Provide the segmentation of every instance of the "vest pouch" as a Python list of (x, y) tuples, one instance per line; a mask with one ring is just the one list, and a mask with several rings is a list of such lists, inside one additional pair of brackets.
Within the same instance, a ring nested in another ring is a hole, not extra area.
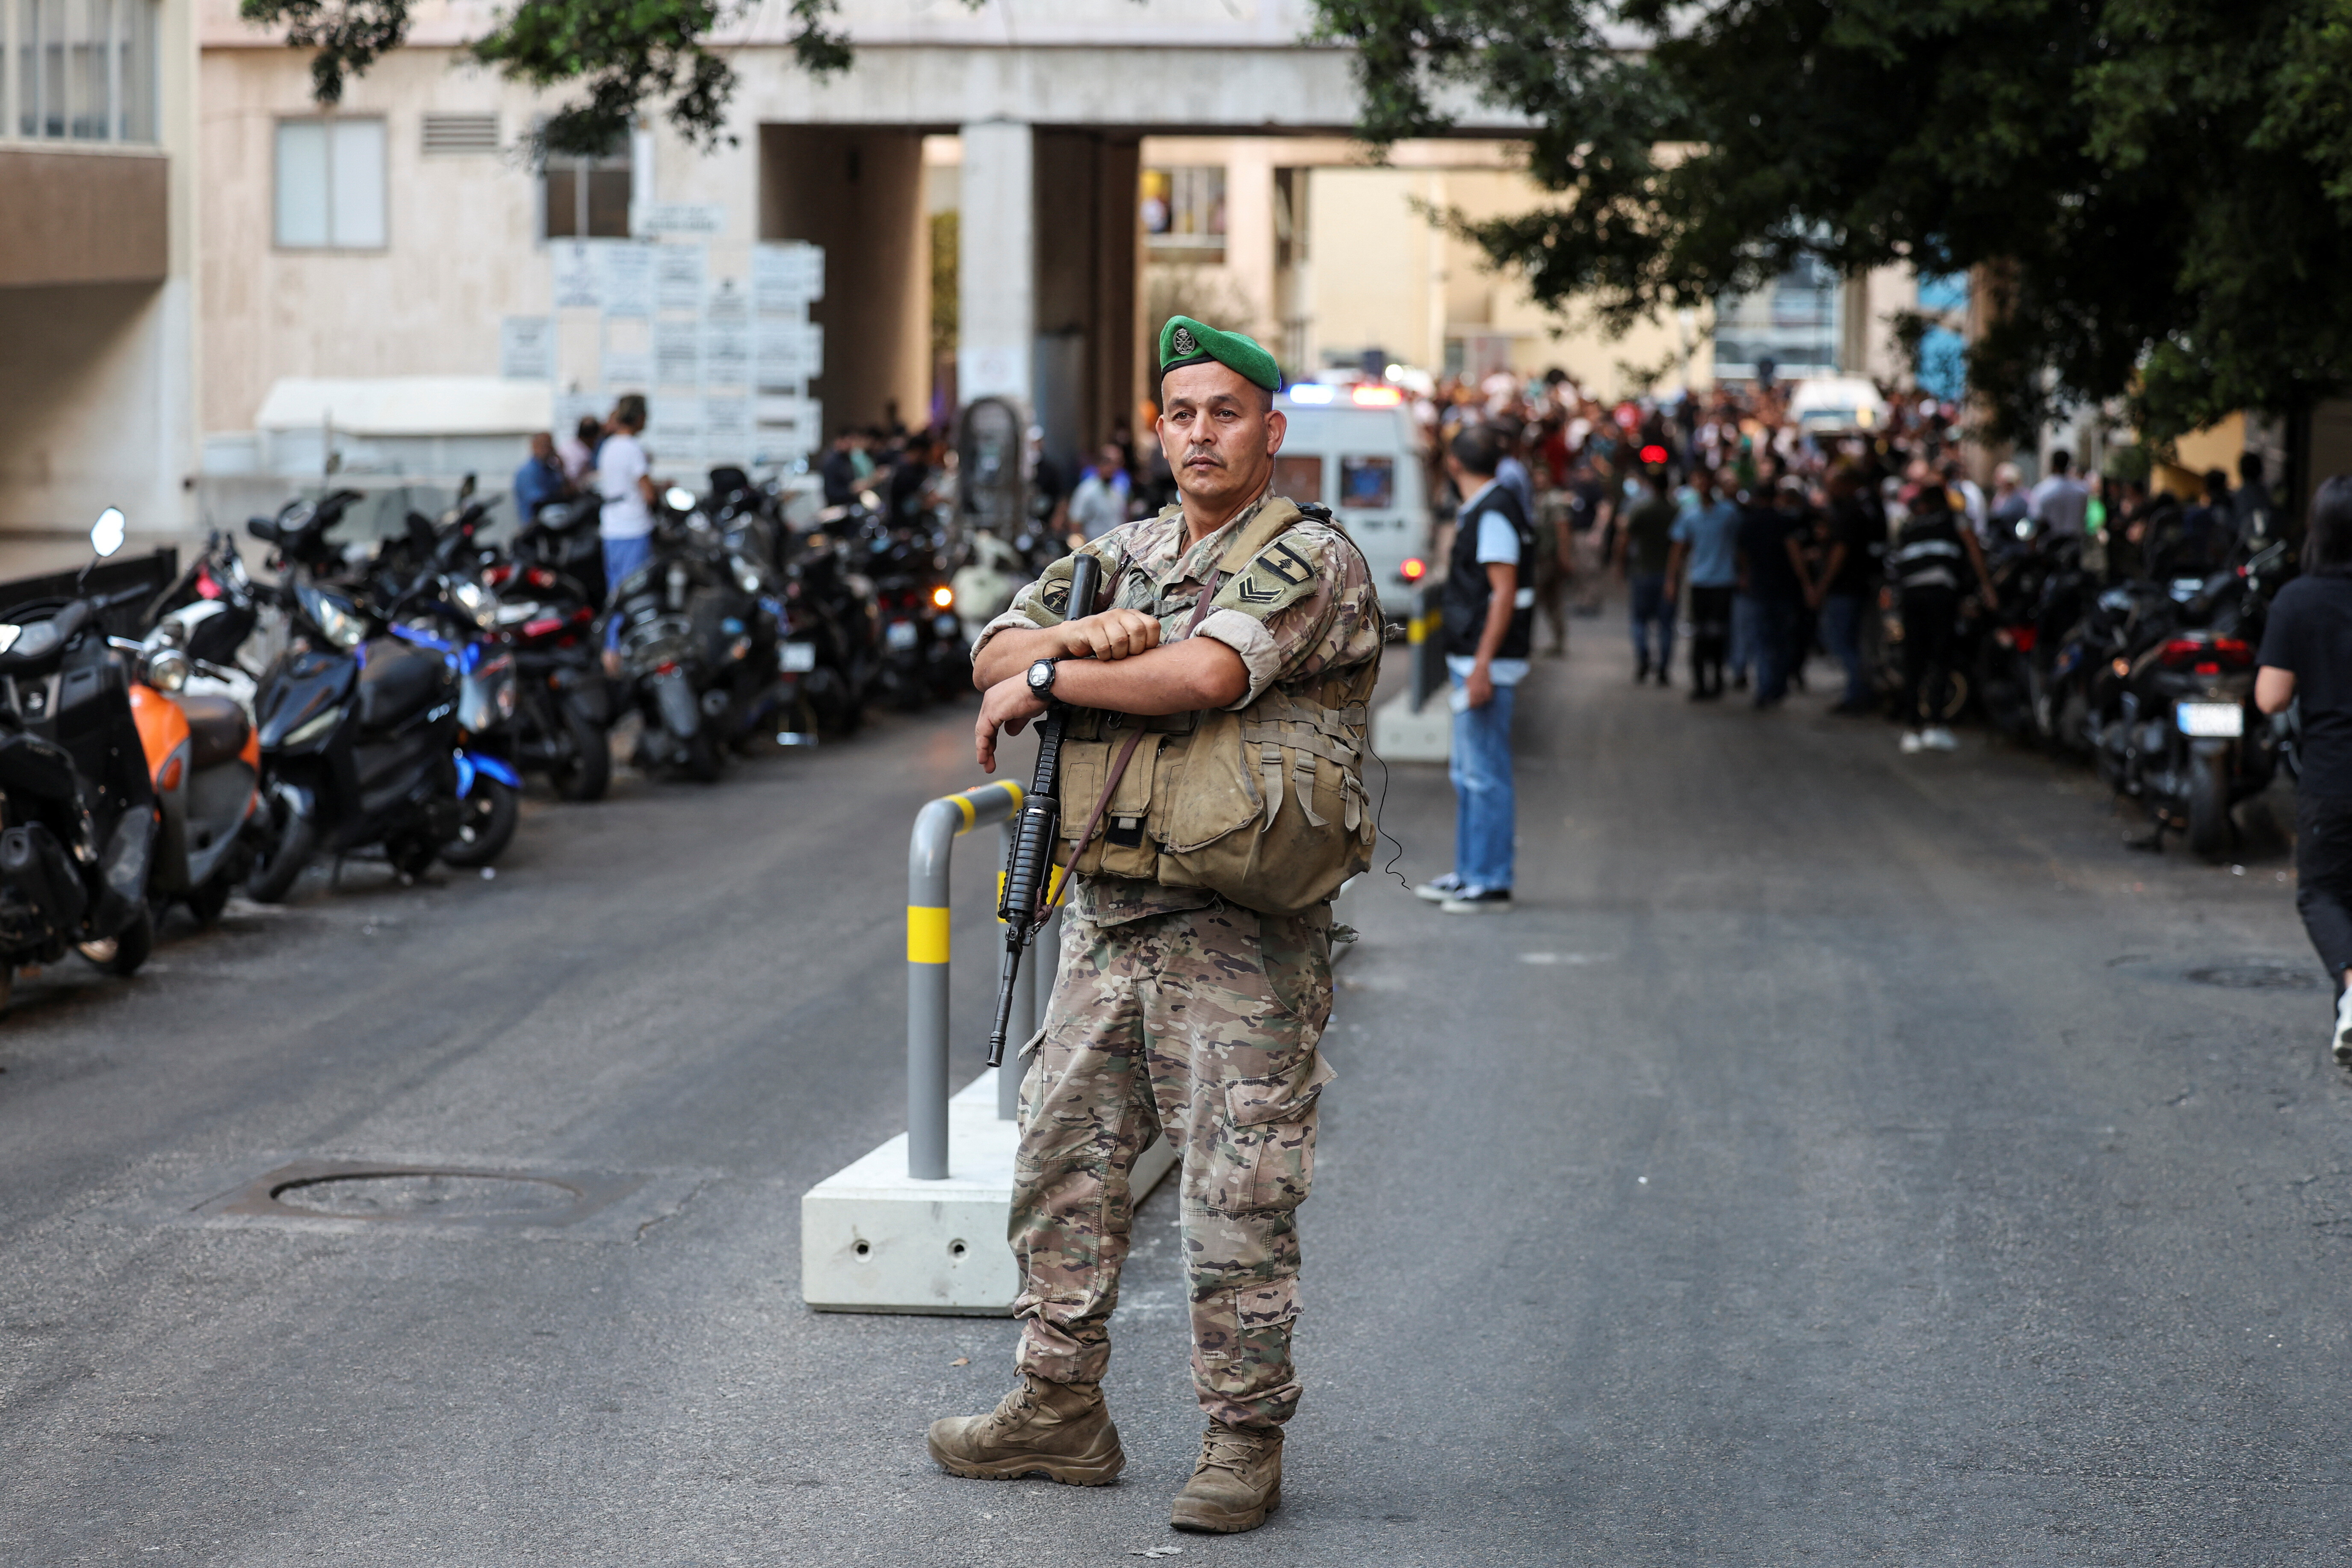
[(1070, 850), (1101, 795), (1111, 766), (1135, 732), (1133, 719), (1118, 723), (1105, 722), (1095, 727), (1101, 739), (1074, 740), (1066, 736), (1061, 755), (1059, 851), (1056, 859), (1080, 874), (1151, 879), (1159, 868), (1159, 854), (1148, 827), (1154, 792), (1156, 751), (1163, 737), (1145, 733), (1114, 790), (1094, 840), (1072, 863)]
[(1194, 733), (1172, 739), (1161, 755), (1161, 782), (1153, 834), (1161, 847), (1156, 879), (1165, 885), (1204, 887), (1236, 904), (1271, 914), (1296, 914), (1332, 897), (1346, 879), (1370, 866), (1372, 824), (1360, 782), (1365, 717), (1360, 701), (1337, 709), (1277, 689), (1240, 712), (1204, 713)]

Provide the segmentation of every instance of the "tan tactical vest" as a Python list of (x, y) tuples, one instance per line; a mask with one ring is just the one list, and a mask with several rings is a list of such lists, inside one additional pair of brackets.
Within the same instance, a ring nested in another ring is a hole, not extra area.
[[(1061, 752), (1059, 862), (1080, 873), (1145, 879), (1170, 886), (1204, 888), (1241, 906), (1276, 915), (1299, 912), (1332, 897), (1348, 878), (1370, 868), (1376, 828), (1361, 777), (1377, 660), (1297, 686), (1273, 685), (1244, 708), (1143, 717), (1090, 710), (1072, 713)], [(1192, 619), (1195, 627), (1212, 607), (1245, 607), (1241, 595), (1258, 554), (1303, 515), (1294, 504), (1276, 497), (1227, 548)], [(1100, 803), (1099, 821), (1089, 842), (1079, 843)]]

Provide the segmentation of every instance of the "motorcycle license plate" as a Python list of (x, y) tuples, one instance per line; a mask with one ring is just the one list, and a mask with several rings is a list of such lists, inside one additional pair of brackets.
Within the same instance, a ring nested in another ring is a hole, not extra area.
[(887, 649), (894, 652), (909, 650), (917, 646), (919, 635), (918, 626), (911, 621), (901, 620), (890, 623), (886, 629), (885, 641)]
[(2242, 706), (2237, 703), (2205, 701), (2180, 701), (2176, 704), (2176, 721), (2181, 733), (2194, 738), (2239, 738), (2244, 733), (2244, 714)]
[(787, 642), (781, 645), (779, 651), (780, 670), (786, 673), (806, 673), (814, 669), (816, 650), (813, 642)]

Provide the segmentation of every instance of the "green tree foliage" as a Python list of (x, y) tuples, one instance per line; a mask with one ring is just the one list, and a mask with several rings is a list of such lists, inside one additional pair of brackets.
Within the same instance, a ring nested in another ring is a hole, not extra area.
[[(706, 43), (711, 33), (736, 15), (729, 0), (520, 0), (490, 33), (469, 45), (472, 58), (535, 89), (579, 81), (585, 95), (549, 118), (539, 132), (541, 153), (599, 155), (619, 143), (645, 103), (663, 100), (671, 123), (691, 143), (708, 148), (726, 138), (725, 111), (736, 82), (731, 67)], [(404, 42), (411, 20), (409, 0), (240, 0), (240, 15), (250, 24), (285, 26), (289, 46), (312, 50), (313, 97), (325, 106), (340, 102), (346, 79), (362, 75), (383, 54)], [(795, 30), (791, 44), (799, 64), (819, 77), (846, 68), (852, 58), (847, 37), (831, 27), (837, 0), (790, 0)]]
[(2352, 0), (1733, 0), (1697, 10), (1665, 0), (1317, 0), (1324, 36), (1357, 46), (1368, 136), (1381, 142), (1440, 129), (1439, 89), (1464, 87), (1530, 120), (1530, 174), (1559, 199), (1524, 216), (1454, 225), (1555, 309), (1587, 303), (1610, 326), (1763, 286), (1807, 250), (1847, 275), (1896, 261), (1939, 274), (1983, 266), (1991, 326), (1969, 354), (1970, 381), (2006, 435), (2023, 435), (2056, 400), (2131, 396), (2147, 432), (2161, 438), (2241, 407), (2286, 410), (2343, 385), (2352, 363)]

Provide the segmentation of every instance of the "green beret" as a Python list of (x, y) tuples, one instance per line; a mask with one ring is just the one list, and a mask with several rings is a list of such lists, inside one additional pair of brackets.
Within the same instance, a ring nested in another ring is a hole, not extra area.
[(1219, 331), (1190, 317), (1171, 316), (1162, 327), (1159, 342), (1160, 375), (1177, 368), (1213, 362), (1222, 363), (1267, 391), (1278, 391), (1282, 381), (1276, 362), (1260, 344), (1245, 334)]

